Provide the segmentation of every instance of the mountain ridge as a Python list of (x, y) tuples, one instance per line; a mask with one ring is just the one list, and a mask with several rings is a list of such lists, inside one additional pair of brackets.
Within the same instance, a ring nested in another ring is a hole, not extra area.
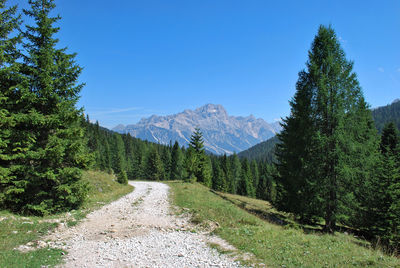
[(120, 124), (111, 130), (121, 133), (128, 133), (132, 136), (154, 142), (163, 144), (167, 144), (176, 140), (182, 145), (186, 145), (190, 142), (190, 137), (196, 127), (200, 128), (203, 134), (205, 149), (216, 154), (230, 154), (244, 150), (275, 135), (280, 130), (280, 126), (277, 122), (270, 124), (261, 118), (257, 118), (253, 115), (245, 116), (233, 116), (229, 115), (223, 106), (218, 104), (207, 104), (192, 110), (187, 108), (182, 112), (170, 115), (163, 116), (153, 115), (147, 118), (142, 118), (138, 123), (125, 126)]

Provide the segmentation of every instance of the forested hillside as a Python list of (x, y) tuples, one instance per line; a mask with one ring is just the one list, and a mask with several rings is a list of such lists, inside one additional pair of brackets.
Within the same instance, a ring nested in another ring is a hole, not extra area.
[(275, 153), (275, 147), (279, 140), (277, 136), (275, 136), (271, 138), (252, 147), (246, 150), (239, 153), (237, 154), (241, 158), (246, 158), (249, 160), (263, 161), (264, 162), (272, 163), (276, 160)]
[(386, 123), (394, 122), (397, 128), (400, 129), (400, 100), (397, 99), (392, 103), (388, 105), (374, 109), (372, 110), (372, 114), (375, 124), (376, 127), (380, 133), (381, 133)]

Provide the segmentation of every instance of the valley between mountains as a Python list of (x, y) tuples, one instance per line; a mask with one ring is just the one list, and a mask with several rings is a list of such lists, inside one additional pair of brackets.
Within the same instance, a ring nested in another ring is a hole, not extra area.
[(61, 267), (241, 267), (231, 256), (219, 254), (215, 249), (208, 248), (207, 243), (216, 243), (225, 248), (232, 249), (227, 243), (217, 237), (207, 235), (207, 232), (194, 232), (194, 226), (189, 222), (187, 217), (174, 215), (170, 207), (168, 199), (169, 187), (165, 184), (157, 182), (130, 182), (135, 188), (133, 192), (91, 213), (79, 224), (70, 228), (59, 228), (43, 240), (48, 240), (47, 245), (69, 251)]

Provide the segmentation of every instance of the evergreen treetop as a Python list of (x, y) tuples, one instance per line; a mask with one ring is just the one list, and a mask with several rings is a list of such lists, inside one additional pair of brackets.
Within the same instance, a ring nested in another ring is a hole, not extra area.
[(205, 151), (204, 146), (203, 136), (201, 131), (200, 128), (195, 128), (195, 130), (191, 136), (191, 139), (189, 145), (190, 146), (194, 149), (197, 154), (203, 153)]

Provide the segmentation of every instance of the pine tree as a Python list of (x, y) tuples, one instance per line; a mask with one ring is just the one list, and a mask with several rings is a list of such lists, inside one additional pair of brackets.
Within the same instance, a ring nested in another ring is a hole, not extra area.
[(193, 153), (195, 154), (195, 157), (192, 157), (191, 160), (195, 160), (194, 165), (195, 165), (193, 169), (194, 173), (193, 174), (195, 179), (200, 182), (209, 187), (211, 186), (211, 180), (212, 176), (211, 171), (212, 168), (209, 160), (205, 153), (204, 144), (203, 137), (202, 139), (202, 134), (199, 128), (196, 128), (194, 132), (191, 137), (191, 141), (190, 142), (189, 147), (193, 149)]
[(81, 70), (74, 60), (75, 54), (67, 54), (65, 49), (55, 48), (58, 40), (53, 37), (60, 29), (52, 26), (60, 17), (50, 18), (49, 14), (55, 6), (52, 0), (28, 1), (32, 9), (23, 12), (34, 20), (34, 26), (26, 25), (26, 30), (23, 34), (25, 51), (24, 62), (19, 71), (24, 74), (25, 79), (15, 92), (19, 95), (19, 101), (14, 107), (14, 112), (18, 118), (13, 127), (15, 134), (15, 144), (19, 144), (21, 151), (13, 161), (13, 174), (9, 183), (6, 187), (4, 197), (6, 206), (12, 210), (41, 215), (56, 212), (78, 207), (85, 198), (87, 189), (81, 180), (81, 169), (87, 166), (89, 160), (85, 144), (82, 111), (75, 108), (78, 99), (78, 95), (83, 86), (76, 83)]
[(380, 149), (381, 153), (379, 161), (377, 162), (376, 173), (367, 182), (363, 188), (361, 203), (362, 212), (357, 219), (358, 227), (366, 231), (370, 234), (383, 246), (392, 251), (398, 249), (400, 245), (400, 230), (399, 226), (400, 222), (400, 208), (399, 204), (400, 190), (400, 171), (399, 150), (400, 138), (393, 122), (384, 126), (380, 144)]
[(159, 149), (161, 149), (161, 158), (163, 169), (163, 176), (162, 176), (164, 180), (170, 180), (171, 172), (171, 147), (167, 146), (163, 146)]
[(127, 177), (126, 169), (127, 169), (125, 144), (124, 143), (122, 136), (119, 134), (115, 133), (113, 137), (112, 156), (112, 167), (113, 171), (117, 174), (118, 181), (120, 181), (125, 184), (125, 181), (127, 182), (127, 179), (125, 180), (125, 177)]
[(253, 180), (249, 163), (247, 159), (244, 159), (241, 165), (241, 175), (237, 188), (237, 193), (244, 196), (255, 197), (255, 190), (253, 184)]
[(112, 168), (114, 172), (114, 173), (118, 174), (125, 170), (126, 166), (126, 162), (125, 148), (124, 143), (120, 134), (116, 133), (113, 134), (111, 150), (112, 154)]
[(198, 173), (197, 168), (198, 170), (198, 156), (193, 148), (194, 147), (189, 146), (189, 147), (186, 151), (184, 163), (186, 177), (185, 175), (184, 180), (187, 182), (196, 182), (197, 179), (196, 174)]
[(17, 7), (5, 8), (6, 0), (0, 0), (0, 19), (1, 23), (0, 32), (0, 206), (3, 205), (7, 191), (16, 189), (13, 185), (15, 178), (13, 168), (16, 159), (18, 159), (26, 147), (18, 140), (18, 134), (15, 130), (15, 126), (19, 119), (18, 113), (19, 107), (17, 105), (20, 99), (20, 95), (18, 91), (19, 84), (22, 82), (22, 77), (19, 73), (19, 65), (17, 61), (21, 56), (17, 47), (21, 41), (21, 34), (14, 37), (10, 37), (18, 30), (21, 23), (20, 16), (16, 16)]
[(259, 188), (258, 187), (260, 176), (257, 162), (254, 160), (252, 160), (250, 166), (253, 179), (252, 184), (253, 182), (253, 188), (255, 189)]
[(126, 184), (124, 185), (128, 184), (128, 178), (127, 174), (125, 170), (122, 170), (117, 176), (117, 181), (121, 184)]
[(213, 172), (212, 181), (212, 189), (218, 191), (226, 191), (226, 184), (225, 175), (223, 170), (217, 158), (216, 160), (212, 162), (212, 168)]
[(135, 154), (133, 144), (133, 139), (130, 135), (128, 132), (128, 134), (123, 134), (122, 136), (121, 134), (124, 145), (125, 151), (125, 172), (128, 179), (132, 179), (134, 178), (133, 174), (133, 170), (134, 166), (133, 163), (135, 156)]
[(183, 171), (183, 159), (181, 150), (177, 141), (175, 141), (175, 142), (172, 149), (171, 156), (171, 180), (182, 180), (184, 176)]
[(395, 125), (392, 121), (384, 126), (382, 133), (380, 145), (380, 150), (382, 154), (390, 154), (395, 155), (400, 152), (398, 152), (398, 146), (400, 142), (399, 139), (399, 135)]
[(232, 172), (231, 170), (232, 177), (229, 181), (228, 179), (228, 191), (233, 194), (236, 194), (237, 192), (238, 183), (239, 183), (241, 176), (241, 164), (239, 158), (235, 152), (230, 158), (230, 162), (231, 162), (230, 166), (232, 167)]
[(276, 146), (276, 154), (277, 158), (276, 167), (278, 171), (276, 181), (278, 185), (278, 193), (276, 203), (279, 209), (294, 213), (303, 221), (307, 219), (311, 221), (313, 217), (308, 214), (323, 215), (320, 209), (321, 205), (317, 202), (318, 198), (315, 186), (316, 186), (317, 170), (312, 170), (310, 165), (313, 160), (314, 146), (313, 137), (315, 130), (312, 107), (312, 87), (308, 79), (308, 75), (305, 71), (301, 71), (296, 86), (296, 92), (294, 98), (289, 102), (291, 107), (291, 112), (290, 116), (284, 119), (282, 125), (283, 128), (278, 137), (280, 141)]
[(191, 139), (189, 145), (191, 147), (194, 149), (195, 153), (199, 155), (205, 152), (203, 138), (201, 130), (199, 128), (195, 128), (195, 130), (191, 136)]
[(267, 170), (268, 165), (266, 164), (261, 164), (260, 167), (260, 177), (256, 190), (256, 198), (270, 201), (268, 198), (268, 192), (269, 190), (267, 185), (268, 183), (269, 178), (270, 179), (268, 175), (269, 175)]
[(144, 144), (143, 143), (139, 143), (135, 145), (135, 157), (133, 160), (133, 173), (134, 179), (145, 179), (144, 177), (145, 157), (146, 153), (145, 151)]
[(145, 178), (151, 180), (163, 180), (164, 178), (162, 177), (164, 173), (162, 163), (157, 149), (154, 145), (147, 158), (145, 172)]
[(233, 174), (232, 173), (231, 163), (225, 153), (220, 160), (220, 164), (223, 174), (223, 185), (224, 183), (223, 191), (228, 192), (229, 192), (231, 187), (232, 187)]

